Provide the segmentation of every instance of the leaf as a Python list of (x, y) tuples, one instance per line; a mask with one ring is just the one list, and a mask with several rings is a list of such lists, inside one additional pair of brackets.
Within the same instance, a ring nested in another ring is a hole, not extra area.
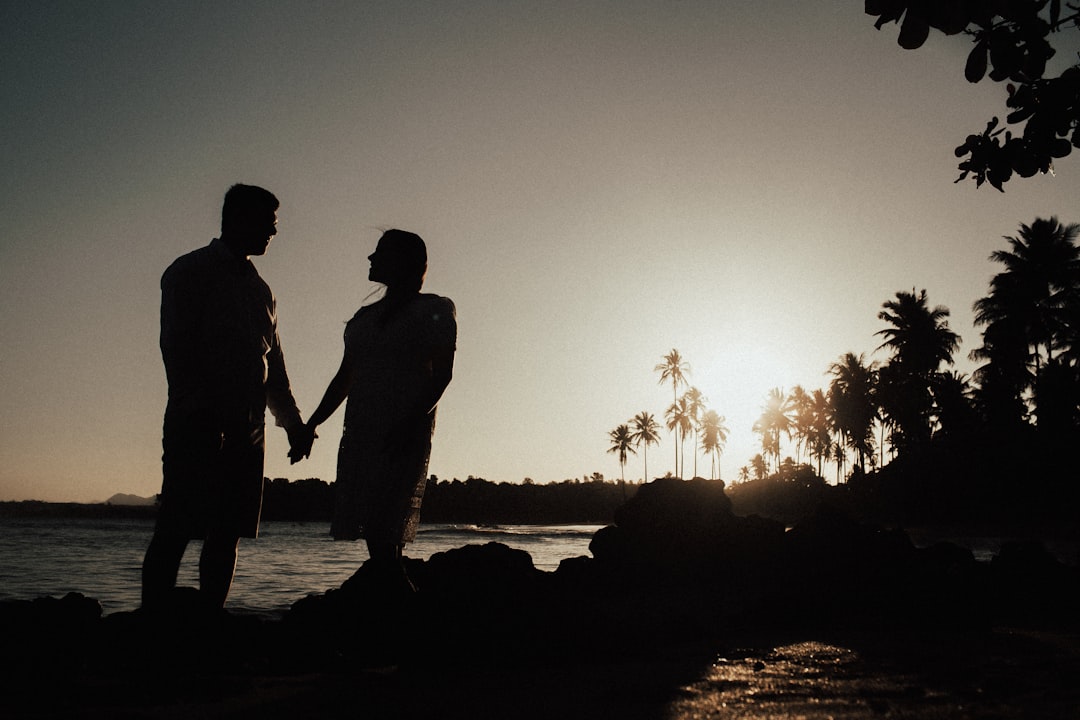
[(956, 35), (965, 30), (972, 20), (964, 0), (937, 0), (928, 5), (928, 20), (930, 25), (947, 35)]
[(983, 136), (981, 135), (970, 134), (966, 138), (963, 144), (955, 148), (954, 153), (957, 157), (959, 157), (970, 152), (974, 152), (983, 142)]
[(930, 27), (926, 19), (922, 14), (914, 13), (913, 8), (909, 8), (904, 18), (898, 38), (898, 44), (905, 49), (911, 50), (920, 48), (928, 38)]
[(1035, 114), (1035, 108), (1030, 106), (1026, 106), (1018, 109), (1011, 113), (1006, 117), (1006, 121), (1011, 124), (1022, 122)]
[(875, 28), (879, 30), (888, 22), (899, 21), (906, 8), (906, 0), (865, 0), (864, 7), (866, 14), (880, 16), (875, 23)]
[(1057, 27), (1060, 17), (1060, 13), (1061, 5), (1060, 0), (1051, 0), (1050, 7), (1050, 22), (1052, 27)]
[(985, 42), (981, 41), (975, 45), (967, 59), (965, 67), (965, 78), (971, 83), (977, 83), (984, 77), (987, 69), (988, 57), (988, 50)]
[(1054, 141), (1050, 151), (1051, 156), (1055, 158), (1062, 158), (1067, 156), (1071, 153), (1072, 145), (1066, 138), (1059, 138)]

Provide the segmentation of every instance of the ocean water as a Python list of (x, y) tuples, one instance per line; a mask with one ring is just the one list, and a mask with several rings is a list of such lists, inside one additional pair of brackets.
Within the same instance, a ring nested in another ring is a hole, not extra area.
[[(154, 526), (151, 520), (96, 520), (49, 518), (0, 518), (0, 600), (27, 599), (78, 592), (101, 601), (105, 614), (136, 609), (139, 604), (141, 563)], [(328, 535), (328, 523), (262, 522), (259, 539), (242, 539), (238, 567), (227, 605), (229, 610), (270, 616), (282, 613), (300, 598), (340, 586), (368, 558), (364, 542), (334, 542)], [(599, 525), (547, 526), (483, 526), (421, 525), (416, 542), (406, 546), (406, 556), (427, 560), (432, 554), (469, 544), (497, 542), (529, 552), (537, 569), (554, 572), (561, 560), (589, 554), (588, 545)], [(186, 552), (177, 584), (197, 587), (197, 561), (201, 543), (193, 541)]]

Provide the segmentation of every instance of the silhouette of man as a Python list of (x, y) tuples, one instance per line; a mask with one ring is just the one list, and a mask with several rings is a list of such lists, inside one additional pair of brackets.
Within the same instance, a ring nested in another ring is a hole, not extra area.
[(263, 188), (237, 183), (226, 192), (222, 209), (220, 238), (175, 260), (162, 276), (160, 344), (168, 382), (168, 399), (163, 428), (163, 478), (160, 507), (154, 533), (145, 556), (142, 572), (142, 599), (144, 607), (158, 606), (175, 585), (180, 563), (190, 539), (204, 539), (199, 564), (200, 595), (210, 607), (223, 608), (233, 581), (240, 537), (257, 537), (262, 502), (265, 411), (267, 407), (290, 436), (290, 457), (294, 463), (310, 453), (311, 443), (291, 391), (278, 335), (275, 297), (248, 258), (264, 254), (276, 232), (278, 199)]

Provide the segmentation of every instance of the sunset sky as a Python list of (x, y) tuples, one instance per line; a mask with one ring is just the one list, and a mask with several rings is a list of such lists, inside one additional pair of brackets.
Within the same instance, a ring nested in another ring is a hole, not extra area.
[[(441, 478), (550, 482), (601, 472), (611, 480), (621, 473), (607, 433), (643, 409), (661, 418), (673, 398), (652, 368), (674, 347), (691, 363), (691, 380), (731, 429), (721, 473), (729, 481), (761, 446), (751, 429), (770, 388), (825, 387), (828, 365), (850, 350), (878, 360), (879, 307), (899, 290), (927, 289), (931, 304), (951, 308), (950, 326), (964, 338), (956, 369), (970, 373), (967, 352), (980, 344), (970, 309), (996, 270), (987, 256), (1038, 216), (1079, 222), (1080, 156), (1062, 160), (1055, 175), (1009, 182), (1005, 193), (960, 182), (952, 149), (1003, 108), (1004, 87), (962, 79), (968, 41), (934, 34), (924, 48), (910, 53), (897, 47), (895, 24), (877, 32), (861, 1), (818, 3), (759, 1), (240, 3), (0, 2), (0, 500), (101, 501), (120, 491), (149, 497), (160, 488), (161, 421), (167, 390), (157, 342), (160, 274), (172, 260), (217, 236), (222, 194), (235, 181), (263, 185), (281, 198), (280, 233), (256, 267), (278, 295), (281, 338), (297, 398), (306, 417), (340, 361), (344, 323), (371, 291), (366, 258), (384, 227), (420, 232), (429, 245), (428, 291), (451, 297), (458, 307), (459, 335), (455, 377), (441, 404), (430, 470)], [(323, 426), (311, 460), (290, 467), (284, 432), (269, 431), (267, 476), (333, 480), (341, 411)], [(651, 477), (673, 470), (673, 441), (667, 430), (648, 456)], [(640, 454), (625, 467), (627, 480), (643, 477)]]

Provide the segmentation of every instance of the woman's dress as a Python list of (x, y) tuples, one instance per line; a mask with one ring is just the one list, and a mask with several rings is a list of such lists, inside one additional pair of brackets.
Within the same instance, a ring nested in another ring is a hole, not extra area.
[(345, 361), (353, 368), (353, 380), (347, 401), (337, 469), (335, 512), (330, 532), (337, 539), (359, 539), (388, 544), (404, 544), (415, 539), (427, 474), (436, 411), (408, 418), (407, 409), (415, 408), (428, 391), (432, 376), (432, 357), (454, 351), (456, 343), (456, 312), (451, 299), (423, 293), (402, 306), (391, 309), (385, 300), (360, 309), (345, 328)]

